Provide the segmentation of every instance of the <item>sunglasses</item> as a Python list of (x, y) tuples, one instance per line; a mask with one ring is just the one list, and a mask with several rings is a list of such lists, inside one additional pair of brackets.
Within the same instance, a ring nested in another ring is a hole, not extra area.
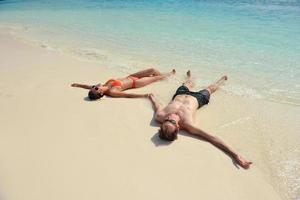
[(99, 89), (100, 88), (94, 85), (91, 87), (96, 90), (97, 90)]
[(177, 122), (175, 120), (171, 119), (167, 119), (163, 122), (169, 122), (175, 125), (177, 125)]

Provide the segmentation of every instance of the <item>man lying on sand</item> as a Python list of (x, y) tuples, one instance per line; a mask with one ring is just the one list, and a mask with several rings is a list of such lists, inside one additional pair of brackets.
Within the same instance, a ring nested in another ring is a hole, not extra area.
[(105, 95), (113, 97), (117, 97), (134, 98), (148, 97), (150, 95), (148, 94), (142, 94), (128, 93), (122, 92), (125, 90), (135, 88), (143, 87), (152, 83), (156, 81), (161, 80), (170, 75), (175, 74), (176, 71), (174, 69), (169, 73), (161, 74), (157, 69), (151, 68), (135, 73), (123, 78), (113, 79), (108, 80), (105, 84), (89, 85), (74, 83), (70, 86), (75, 87), (77, 87), (87, 89), (89, 90), (88, 97), (92, 100), (96, 100), (101, 98)]
[(194, 118), (196, 110), (202, 106), (208, 104), (211, 94), (216, 91), (221, 84), (226, 80), (227, 80), (227, 76), (224, 76), (215, 83), (209, 86), (205, 89), (198, 92), (193, 92), (188, 89), (193, 88), (193, 84), (191, 80), (191, 74), (189, 70), (187, 73), (188, 78), (177, 90), (173, 97), (171, 102), (165, 107), (164, 107), (155, 99), (153, 94), (150, 94), (149, 97), (153, 105), (155, 112), (155, 120), (161, 124), (159, 132), (159, 138), (170, 141), (177, 139), (177, 134), (180, 129), (185, 130), (189, 133), (200, 137), (206, 140), (222, 150), (228, 153), (240, 166), (244, 168), (248, 168), (253, 163), (244, 158), (223, 141), (219, 138), (206, 132), (195, 126)]

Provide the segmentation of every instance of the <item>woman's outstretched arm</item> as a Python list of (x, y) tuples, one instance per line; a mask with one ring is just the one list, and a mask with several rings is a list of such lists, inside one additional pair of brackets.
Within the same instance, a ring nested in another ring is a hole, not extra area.
[(146, 98), (150, 95), (148, 94), (143, 94), (127, 93), (119, 91), (110, 91), (107, 95), (114, 97), (121, 98)]
[(91, 89), (92, 87), (93, 86), (82, 84), (76, 83), (74, 83), (70, 85), (72, 86), (70, 87), (76, 87), (86, 89)]

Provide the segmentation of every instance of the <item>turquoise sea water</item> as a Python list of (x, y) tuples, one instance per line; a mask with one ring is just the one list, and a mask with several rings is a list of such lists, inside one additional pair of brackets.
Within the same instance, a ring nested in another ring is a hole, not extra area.
[(200, 1), (166, 0), (144, 1), (140, 0), (124, 1), (115, 0), (109, 1), (99, 1), (95, 0), (31, 1), (5, 0), (0, 2), (0, 24), (21, 25), (25, 34), (53, 48), (95, 61), (103, 62), (109, 67), (133, 68), (138, 65), (142, 69), (142, 63), (155, 66), (161, 69), (169, 69), (173, 67), (183, 70), (190, 69), (199, 76), (199, 84), (207, 84), (224, 74), (228, 74), (231, 79), (231, 84), (224, 89), (237, 94), (279, 102), (300, 105), (300, 1)]

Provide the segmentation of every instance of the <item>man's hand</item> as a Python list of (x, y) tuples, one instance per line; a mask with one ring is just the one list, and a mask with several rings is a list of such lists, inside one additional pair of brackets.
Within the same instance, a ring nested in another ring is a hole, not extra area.
[(154, 96), (153, 93), (149, 93), (147, 97), (151, 100), (153, 100)]
[(151, 95), (149, 92), (148, 94), (144, 94), (143, 97), (148, 98), (150, 98), (150, 94)]
[(77, 83), (73, 83), (72, 85), (71, 83), (71, 87), (78, 87), (78, 84)]
[(154, 96), (153, 93), (149, 93), (148, 96), (149, 100), (151, 101), (155, 112), (157, 112), (157, 111), (162, 109), (162, 104), (159, 103)]
[(228, 153), (237, 163), (239, 165), (245, 169), (249, 168), (252, 163), (252, 162), (245, 159), (232, 148), (221, 139), (216, 136), (206, 132), (197, 127), (192, 124), (186, 124), (184, 127), (188, 132), (192, 134), (197, 135), (211, 143), (222, 150)]
[(252, 162), (247, 160), (240, 155), (239, 154), (235, 157), (237, 164), (238, 164), (245, 169), (248, 169), (252, 163)]

